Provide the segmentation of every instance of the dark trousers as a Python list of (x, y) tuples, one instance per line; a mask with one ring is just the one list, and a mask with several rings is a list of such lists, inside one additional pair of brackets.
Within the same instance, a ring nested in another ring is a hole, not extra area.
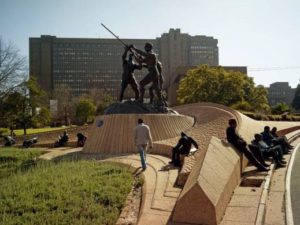
[(284, 142), (286, 141), (282, 138), (275, 138), (277, 139), (273, 139), (273, 144), (276, 146), (274, 147), (279, 146), (280, 146), (283, 153), (286, 154), (289, 152), (287, 142)]
[(259, 148), (260, 147), (254, 146), (256, 145), (249, 144), (248, 146), (250, 150), (253, 154), (255, 158), (256, 158), (258, 162), (265, 166), (266, 166), (265, 159), (265, 158), (263, 154)]
[(180, 166), (180, 154), (185, 155), (185, 156), (188, 155), (187, 153), (182, 151), (182, 149), (173, 148), (172, 151), (172, 161), (175, 165)]
[(266, 169), (265, 166), (262, 165), (254, 155), (252, 152), (247, 149), (247, 145), (246, 142), (238, 142), (238, 143), (234, 145), (238, 150), (244, 154), (249, 161), (249, 162), (255, 166), (259, 169), (262, 170)]
[(277, 155), (276, 151), (272, 150), (268, 151), (264, 151), (263, 153), (264, 157), (268, 158), (270, 157), (274, 158), (273, 159), (276, 163), (280, 162), (280, 158), (278, 154)]

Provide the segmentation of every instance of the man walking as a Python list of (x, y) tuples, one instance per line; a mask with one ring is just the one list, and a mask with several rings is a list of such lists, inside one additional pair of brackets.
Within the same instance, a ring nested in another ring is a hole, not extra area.
[(144, 123), (142, 119), (140, 119), (142, 118), (138, 119), (138, 125), (135, 127), (134, 132), (134, 142), (137, 147), (138, 150), (141, 158), (141, 162), (143, 171), (146, 170), (146, 156), (147, 146), (149, 142), (149, 147), (152, 148), (152, 138), (149, 126), (145, 124)]

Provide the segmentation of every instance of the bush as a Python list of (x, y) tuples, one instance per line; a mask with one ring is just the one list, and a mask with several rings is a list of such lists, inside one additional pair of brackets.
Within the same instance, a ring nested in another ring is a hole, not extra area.
[(278, 103), (277, 105), (272, 107), (271, 109), (271, 113), (274, 114), (282, 114), (286, 112), (290, 112), (290, 108), (287, 104), (283, 103)]
[(7, 128), (0, 128), (0, 137), (5, 136), (4, 134), (5, 134), (9, 133), (9, 129)]
[(251, 106), (248, 102), (244, 101), (241, 101), (239, 102), (232, 105), (231, 104), (231, 108), (238, 110), (247, 111), (252, 111), (252, 107)]

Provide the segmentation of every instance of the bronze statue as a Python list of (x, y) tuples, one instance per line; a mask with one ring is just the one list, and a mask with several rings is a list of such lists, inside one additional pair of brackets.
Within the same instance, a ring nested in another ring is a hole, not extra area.
[[(159, 72), (158, 78), (159, 84), (159, 88), (162, 92), (163, 87), (164, 79), (162, 72), (162, 64), (159, 60), (157, 63), (158, 74)], [(155, 86), (152, 84), (149, 89), (149, 94), (150, 104), (153, 104), (154, 95), (153, 91), (154, 91)], [(164, 106), (168, 106), (168, 105), (165, 98), (164, 97), (164, 96), (161, 92), (162, 99)]]
[(140, 82), (140, 95), (139, 100), (142, 104), (143, 100), (145, 91), (145, 86), (150, 83), (152, 82), (152, 86), (155, 91), (159, 101), (159, 105), (163, 105), (163, 103), (160, 86), (159, 83), (159, 72), (157, 68), (157, 62), (158, 62), (156, 54), (153, 51), (153, 45), (150, 43), (145, 43), (145, 52), (136, 48), (132, 45), (128, 46), (139, 55), (141, 56), (142, 63), (146, 65), (144, 66), (147, 67), (149, 72), (148, 73)]
[(121, 90), (120, 94), (119, 101), (122, 102), (125, 90), (129, 84), (133, 90), (135, 94), (135, 100), (138, 100), (139, 98), (139, 92), (138, 87), (134, 74), (134, 70), (137, 69), (141, 70), (143, 65), (134, 63), (133, 59), (133, 55), (134, 54), (130, 53), (127, 61), (126, 58), (127, 54), (130, 49), (127, 47), (125, 47), (125, 50), (122, 56), (123, 64), (123, 72), (122, 77)]

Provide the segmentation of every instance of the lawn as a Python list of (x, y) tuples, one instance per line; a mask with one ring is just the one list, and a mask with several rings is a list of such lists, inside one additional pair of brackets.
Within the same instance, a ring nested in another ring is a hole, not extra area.
[(32, 149), (21, 149), (12, 147), (9, 147), (5, 148), (0, 148), (0, 179), (4, 178), (16, 173), (16, 172), (21, 171), (27, 170), (28, 168), (29, 167), (35, 164), (34, 158), (35, 158), (43, 153), (42, 150), (38, 149), (30, 148)]
[[(26, 131), (28, 135), (30, 134), (34, 134), (39, 133), (51, 131), (67, 129), (68, 128), (73, 127), (75, 126), (64, 126), (60, 127), (52, 127), (36, 128), (28, 128)], [(14, 130), (14, 132), (16, 135), (17, 136), (23, 135), (24, 133), (23, 129), (16, 129), (18, 130)], [(10, 131), (8, 130), (2, 134), (5, 136), (10, 135)]]
[(38, 161), (37, 164), (26, 171), (19, 170), (14, 174), (0, 179), (0, 224), (10, 225), (11, 224), (50, 224), (70, 224), (74, 225), (81, 224), (115, 224), (118, 218), (126, 198), (132, 187), (133, 183), (133, 178), (131, 173), (127, 167), (123, 167), (118, 164), (110, 163), (100, 163), (96, 161), (64, 161), (56, 163), (50, 162)]

